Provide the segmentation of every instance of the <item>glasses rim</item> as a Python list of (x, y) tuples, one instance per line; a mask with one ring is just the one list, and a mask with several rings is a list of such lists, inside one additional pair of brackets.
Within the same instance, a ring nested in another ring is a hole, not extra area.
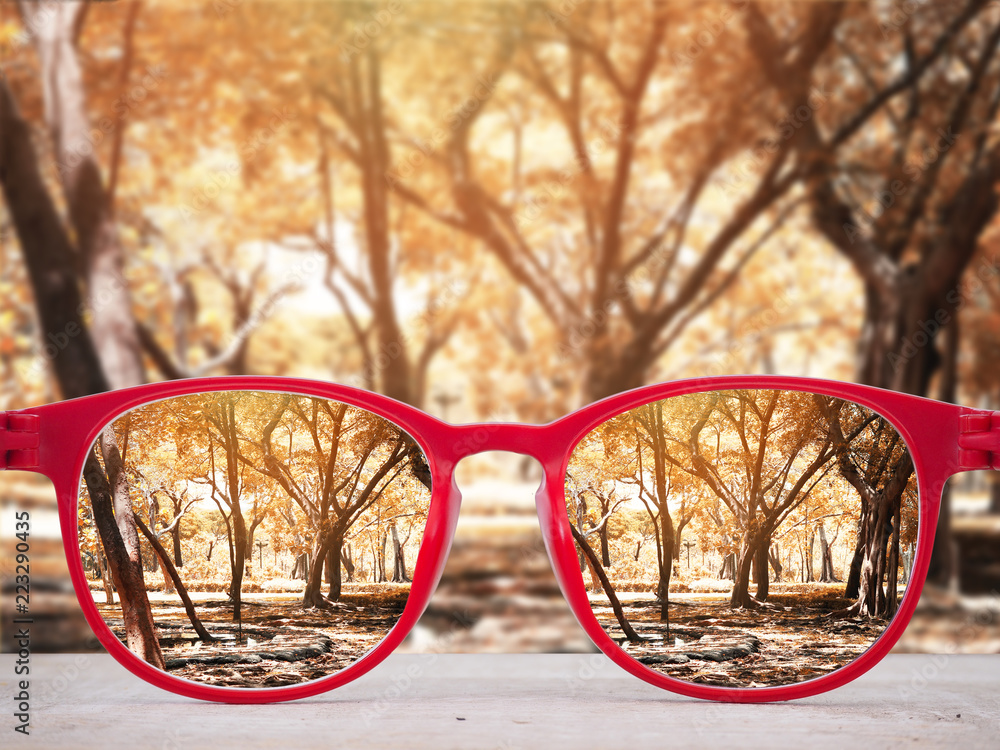
[[(725, 376), (675, 381), (645, 386), (599, 400), (545, 425), (498, 422), (450, 424), (405, 403), (355, 387), (310, 379), (260, 376), (198, 378), (149, 384), (7, 413), (0, 427), (5, 428), (9, 414), (28, 415), (37, 419), (38, 438), (34, 464), (21, 467), (48, 476), (56, 486), (64, 547), (77, 596), (94, 633), (119, 663), (149, 683), (184, 696), (219, 702), (253, 703), (276, 702), (312, 696), (346, 684), (374, 668), (398, 647), (425, 609), (442, 574), (457, 522), (461, 496), (452, 478), (456, 463), (470, 454), (498, 450), (534, 456), (543, 466), (544, 477), (536, 496), (539, 523), (556, 579), (578, 622), (597, 647), (623, 669), (649, 683), (687, 697), (727, 702), (765, 702), (795, 699), (829, 691), (856, 678), (878, 663), (901, 636), (917, 603), (926, 578), (944, 483), (954, 474), (991, 463), (990, 453), (966, 438), (969, 417), (984, 417), (993, 413), (847, 382), (786, 376)], [(613, 641), (596, 619), (587, 597), (565, 511), (563, 483), (573, 449), (595, 426), (630, 409), (662, 399), (695, 393), (741, 389), (769, 389), (804, 392), (841, 398), (866, 407), (886, 418), (904, 440), (913, 458), (919, 497), (918, 537), (910, 580), (896, 613), (880, 636), (856, 659), (827, 674), (789, 685), (745, 688), (697, 684), (670, 677), (638, 662)], [(399, 620), (376, 646), (343, 670), (308, 682), (290, 686), (245, 688), (210, 685), (177, 677), (147, 664), (113, 635), (94, 604), (81, 563), (76, 515), (78, 487), (87, 453), (100, 431), (120, 415), (142, 405), (175, 397), (209, 392), (254, 390), (326, 398), (360, 408), (390, 421), (408, 433), (423, 451), (431, 471), (432, 489), (424, 539), (415, 564), (411, 590)], [(67, 448), (77, 451), (73, 461), (66, 460)]]
[(774, 390), (831, 396), (863, 406), (887, 420), (900, 434), (913, 460), (918, 492), (918, 534), (913, 564), (908, 584), (896, 611), (883, 630), (858, 657), (827, 674), (788, 684), (756, 687), (736, 687), (698, 684), (679, 679), (646, 666), (616, 643), (599, 622), (590, 604), (582, 571), (577, 564), (576, 548), (570, 534), (566, 532), (568, 554), (564, 554), (559, 565), (553, 566), (573, 579), (565, 586), (560, 578), (564, 594), (588, 636), (601, 651), (628, 672), (655, 686), (690, 697), (727, 702), (756, 703), (792, 700), (827, 692), (859, 677), (877, 664), (899, 639), (911, 619), (925, 581), (935, 534), (943, 484), (954, 471), (945, 476), (933, 493), (926, 490), (925, 476), (940, 477), (932, 461), (927, 461), (929, 451), (917, 448), (915, 441), (925, 439), (936, 430), (921, 430), (914, 410), (929, 406), (936, 414), (920, 414), (933, 426), (954, 417), (955, 405), (868, 386), (834, 381), (776, 376), (732, 376), (728, 377), (679, 381), (645, 387), (619, 395), (631, 397), (621, 400), (617, 411), (593, 417), (568, 450), (560, 472), (565, 477), (574, 451), (591, 432), (609, 419), (655, 401), (702, 393), (744, 390)]

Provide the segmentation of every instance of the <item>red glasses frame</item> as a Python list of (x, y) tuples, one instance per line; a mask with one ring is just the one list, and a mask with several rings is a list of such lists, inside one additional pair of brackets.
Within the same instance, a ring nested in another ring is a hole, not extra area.
[[(449, 424), (396, 400), (355, 388), (311, 380), (271, 377), (232, 377), (183, 380), (141, 386), (13, 412), (0, 413), (0, 468), (33, 471), (47, 476), (55, 485), (65, 550), (72, 581), (84, 613), (99, 640), (118, 662), (147, 682), (184, 696), (214, 701), (246, 703), (280, 702), (315, 695), (352, 681), (376, 666), (399, 645), (426, 607), (442, 573), (458, 519), (461, 496), (454, 479), (454, 467), (464, 457), (485, 451), (505, 451), (531, 456), (543, 466), (544, 477), (535, 497), (543, 537), (557, 580), (576, 618), (597, 647), (625, 670), (654, 685), (689, 697), (731, 702), (763, 702), (796, 699), (827, 691), (857, 678), (884, 657), (906, 628), (926, 579), (944, 482), (958, 472), (1000, 467), (1000, 455), (994, 460), (992, 450), (1000, 451), (1000, 412), (983, 411), (855, 384), (805, 378), (737, 376), (680, 381), (639, 388), (601, 400), (544, 426), (507, 423)], [(591, 610), (565, 510), (564, 477), (572, 450), (586, 434), (610, 417), (652, 401), (704, 391), (735, 389), (777, 389), (813, 393), (846, 399), (874, 410), (890, 421), (904, 439), (912, 455), (919, 488), (919, 533), (911, 577), (896, 616), (872, 646), (855, 661), (824, 676), (791, 685), (755, 688), (730, 688), (688, 683), (651, 670), (628, 656), (606, 633)], [(292, 393), (334, 400), (366, 410), (390, 420), (411, 435), (423, 449), (432, 473), (432, 494), (425, 533), (414, 570), (412, 588), (401, 617), (381, 643), (347, 669), (313, 682), (285, 687), (247, 689), (204, 685), (180, 679), (146, 664), (119, 641), (104, 622), (92, 598), (79, 553), (77, 518), (78, 489), (87, 453), (101, 430), (119, 415), (147, 403), (173, 397), (226, 390), (251, 390)]]

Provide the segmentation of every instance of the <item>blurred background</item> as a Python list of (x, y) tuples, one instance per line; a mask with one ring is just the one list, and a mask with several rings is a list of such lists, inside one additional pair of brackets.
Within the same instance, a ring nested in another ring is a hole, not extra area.
[[(1000, 175), (1000, 3), (977, 0), (884, 2), (418, 1), (121, 0), (92, 3), (0, 0), (0, 411), (151, 381), (214, 374), (296, 375), (378, 390), (449, 420), (547, 421), (610, 393), (666, 379), (737, 373), (775, 373), (850, 380), (984, 408), (1000, 409), (1000, 221), (996, 188)], [(482, 455), (459, 466), (466, 503), (445, 579), (407, 648), (419, 651), (577, 651), (592, 649), (561, 600), (533, 518), (538, 466), (511, 456)], [(1000, 485), (991, 471), (966, 474), (948, 486), (928, 588), (900, 650), (1000, 652)], [(68, 582), (51, 485), (30, 474), (0, 474), (3, 647), (10, 649), (15, 508), (32, 511), (33, 642), (37, 650), (96, 649)]]

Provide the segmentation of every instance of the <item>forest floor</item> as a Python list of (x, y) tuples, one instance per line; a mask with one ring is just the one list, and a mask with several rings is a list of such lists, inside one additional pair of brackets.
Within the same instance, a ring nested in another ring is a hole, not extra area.
[(766, 604), (758, 608), (731, 610), (726, 594), (670, 594), (670, 631), (659, 621), (659, 605), (647, 594), (624, 594), (620, 596), (626, 617), (643, 642), (627, 643), (604, 597), (591, 597), (595, 613), (607, 632), (633, 657), (657, 671), (688, 682), (732, 687), (779, 686), (822, 676), (859, 657), (884, 630), (888, 622), (833, 615), (849, 605), (841, 585), (789, 586), (791, 590), (772, 592)]
[[(203, 643), (193, 630), (179, 598), (160, 594), (151, 596), (154, 617), (168, 672), (175, 676), (212, 685), (238, 687), (276, 687), (316, 680), (348, 667), (377, 645), (386, 635), (400, 617), (408, 595), (409, 584), (381, 584), (390, 588), (379, 591), (372, 586), (346, 586), (340, 601), (324, 609), (302, 608), (300, 594), (244, 594), (241, 610), (241, 623), (233, 623), (233, 604), (222, 594), (191, 594), (199, 619), (216, 641)], [(124, 642), (124, 632), (119, 605), (105, 605), (102, 594), (97, 606), (117, 637)]]

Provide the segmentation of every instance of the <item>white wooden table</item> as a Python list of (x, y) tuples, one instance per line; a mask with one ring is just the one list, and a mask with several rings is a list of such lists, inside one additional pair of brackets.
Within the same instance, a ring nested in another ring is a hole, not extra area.
[(0, 656), (0, 683), (3, 747), (85, 748), (178, 750), (192, 748), (486, 748), (683, 748), (690, 747), (835, 749), (876, 748), (1000, 748), (1000, 655), (980, 656), (892, 655), (861, 679), (832, 693), (791, 703), (756, 705), (724, 705), (686, 699), (655, 689), (621, 671), (602, 655), (395, 655), (356, 683), (321, 696), (292, 703), (257, 706), (206, 704), (166, 693), (135, 679), (107, 655), (32, 655), (31, 736), (13, 732), (14, 655)]

